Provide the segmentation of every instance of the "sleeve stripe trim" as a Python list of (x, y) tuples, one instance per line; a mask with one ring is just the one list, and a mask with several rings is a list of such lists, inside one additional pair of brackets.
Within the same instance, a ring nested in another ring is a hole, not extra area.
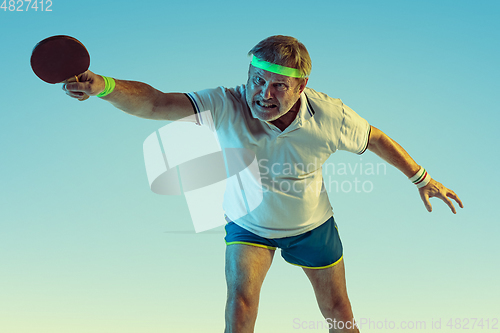
[(368, 148), (369, 143), (369, 139), (371, 131), (371, 127), (372, 126), (368, 125), (369, 126), (368, 128), (368, 132), (365, 146), (363, 150), (359, 153), (358, 154), (360, 155), (364, 153)]
[(196, 117), (197, 122), (199, 125), (203, 124), (202, 117), (201, 119), (199, 108), (194, 97), (189, 93), (184, 94), (188, 97), (193, 107), (194, 113)]

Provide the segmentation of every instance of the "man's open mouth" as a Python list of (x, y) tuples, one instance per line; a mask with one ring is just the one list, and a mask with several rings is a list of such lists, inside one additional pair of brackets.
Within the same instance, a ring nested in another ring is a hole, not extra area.
[(269, 109), (276, 108), (277, 106), (277, 105), (269, 103), (262, 102), (260, 101), (255, 102), (261, 107)]

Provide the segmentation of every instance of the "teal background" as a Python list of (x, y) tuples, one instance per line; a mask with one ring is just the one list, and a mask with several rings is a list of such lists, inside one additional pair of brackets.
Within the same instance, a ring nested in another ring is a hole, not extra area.
[[(248, 50), (264, 37), (276, 34), (294, 35), (308, 47), (314, 65), (308, 86), (342, 100), (371, 123), (399, 142), (435, 179), (455, 190), (466, 206), (454, 216), (445, 204), (433, 198), (434, 212), (427, 213), (416, 190), (400, 172), (390, 166), (378, 175), (324, 173), (327, 180), (372, 182), (373, 190), (368, 193), (331, 191), (330, 196), (344, 246), (347, 285), (356, 318), (376, 321), (426, 321), (429, 332), (432, 320), (442, 319), (442, 332), (451, 318), (500, 318), (498, 215), (498, 121), (500, 3), (496, 1), (299, 1), (255, 3), (228, 1), (207, 2), (197, 1), (53, 1), (52, 12), (12, 12), (0, 10), (0, 111), (0, 333), (223, 332), (225, 298), (223, 229), (194, 234), (184, 197), (158, 196), (149, 190), (141, 148), (146, 137), (167, 123), (131, 117), (96, 97), (81, 103), (66, 96), (59, 85), (49, 85), (39, 80), (29, 68), (31, 48), (41, 39), (58, 34), (72, 35), (82, 41), (91, 53), (91, 70), (102, 75), (145, 82), (165, 92), (185, 92), (220, 86), (233, 86), (247, 82)], [(301, 322), (322, 320), (310, 284), (300, 268), (284, 263), (278, 253), (262, 289), (256, 332), (293, 332), (296, 318)], [(369, 151), (361, 157), (339, 151), (327, 163), (376, 164), (381, 160)], [(383, 331), (365, 326), (361, 332)]]

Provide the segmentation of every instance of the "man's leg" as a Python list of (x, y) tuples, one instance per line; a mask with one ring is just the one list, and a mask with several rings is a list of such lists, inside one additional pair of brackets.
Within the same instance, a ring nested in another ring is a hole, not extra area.
[(227, 299), (225, 316), (226, 322), (225, 333), (242, 333), (253, 332), (255, 324), (261, 287), (264, 279), (271, 265), (275, 250), (259, 247), (241, 244), (231, 244), (226, 247), (226, 258), (225, 269), (227, 288)]
[(345, 277), (344, 261), (342, 259), (339, 263), (331, 267), (323, 269), (311, 269), (303, 268), (305, 272), (312, 284), (320, 310), (325, 318), (330, 318), (329, 322), (336, 325), (330, 329), (329, 333), (338, 332), (360, 332), (353, 324), (353, 315), (349, 299), (347, 293)]

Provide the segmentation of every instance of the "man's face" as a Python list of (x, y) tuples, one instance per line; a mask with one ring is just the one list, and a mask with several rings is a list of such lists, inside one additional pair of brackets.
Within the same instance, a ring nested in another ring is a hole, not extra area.
[(296, 103), (305, 87), (306, 81), (299, 86), (300, 81), (299, 79), (273, 73), (250, 65), (249, 74), (246, 89), (246, 97), (247, 103), (254, 117), (261, 120), (270, 122), (275, 120), (287, 113)]

